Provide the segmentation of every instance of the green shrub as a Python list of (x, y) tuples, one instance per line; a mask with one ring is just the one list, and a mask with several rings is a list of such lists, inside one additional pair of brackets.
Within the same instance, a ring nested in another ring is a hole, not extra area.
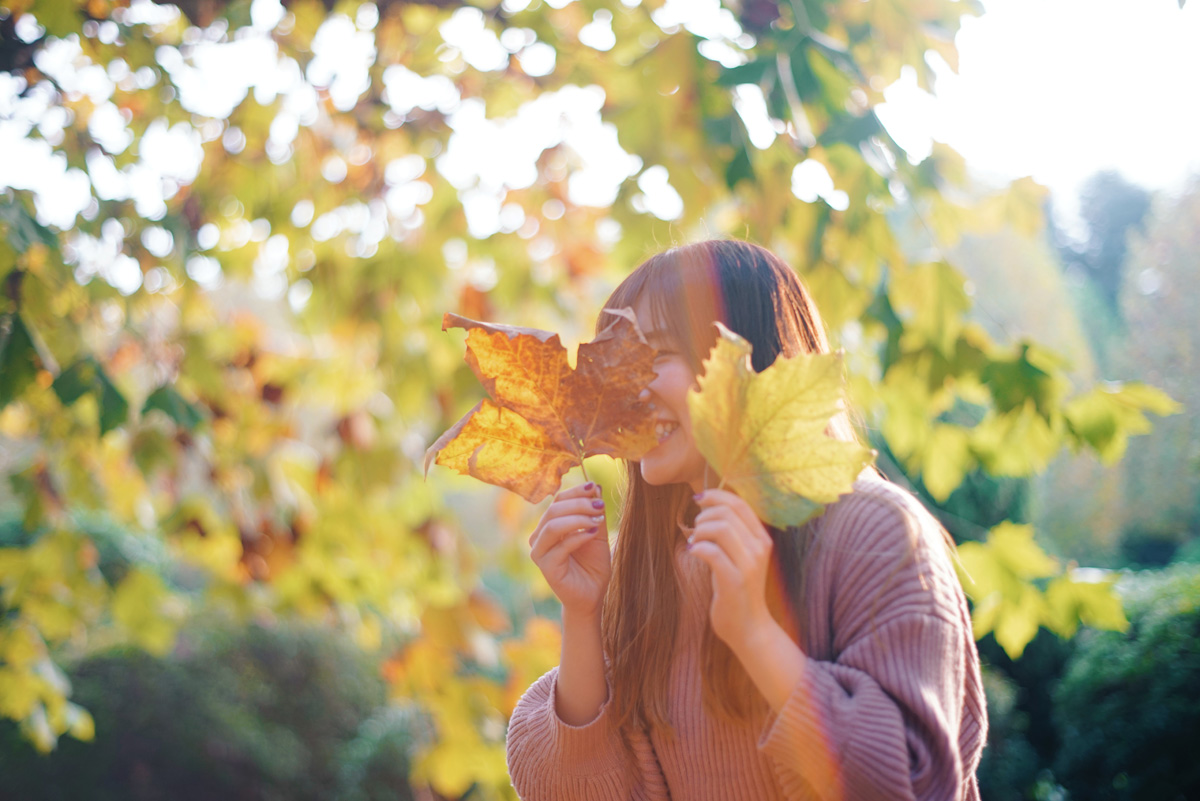
[(1055, 719), (1061, 742), (1054, 774), (1075, 799), (1158, 799), (1162, 801), (1200, 798), (1200, 762), (1194, 754), (1200, 725), (1200, 565), (1180, 565), (1158, 573), (1133, 576), (1124, 580), (1120, 586), (1131, 625), (1126, 633), (1088, 631), (1083, 635), (1054, 695)]
[(1039, 766), (1038, 756), (1027, 738), (1028, 716), (1016, 706), (1018, 687), (995, 669), (985, 668), (983, 674), (989, 721), (988, 740), (977, 775), (983, 801), (1022, 801), (1037, 781)]
[(415, 797), (408, 784), (408, 775), (411, 755), (418, 741), (430, 736), (427, 723), (413, 707), (390, 705), (379, 710), (361, 725), (354, 739), (345, 745), (340, 753), (337, 801), (412, 801)]
[[(367, 722), (385, 704), (385, 689), (376, 664), (344, 638), (323, 628), (282, 625), (214, 628), (183, 635), (174, 655), (161, 659), (130, 649), (91, 656), (70, 669), (74, 699), (92, 712), (97, 727), (94, 743), (64, 739), (48, 757), (36, 754), (8, 721), (0, 729), (0, 799), (31, 801), (210, 801), (323, 801), (339, 796), (373, 799), (379, 794), (351, 795), (341, 761)], [(389, 742), (392, 771), (384, 778), (402, 783), (392, 788), (394, 798), (405, 798), (403, 743)], [(378, 767), (368, 759), (362, 777), (379, 775)]]

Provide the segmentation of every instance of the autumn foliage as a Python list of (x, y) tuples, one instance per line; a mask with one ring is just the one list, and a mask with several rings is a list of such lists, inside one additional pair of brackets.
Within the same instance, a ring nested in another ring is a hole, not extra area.
[(630, 309), (604, 310), (613, 319), (594, 340), (578, 347), (577, 366), (572, 370), (557, 333), (478, 322), (447, 313), (442, 327), (467, 329), (467, 363), (488, 392), (488, 396), (432, 444), (425, 458), (426, 473), (432, 461), (512, 491), (534, 503), (557, 491), (564, 473), (594, 454), (635, 461), (656, 444), (654, 423), (645, 400), (639, 397), (654, 377), (655, 349), (647, 344)]
[[(800, 272), (845, 356), (849, 393), (881, 452), (880, 467), (946, 501), (969, 476), (1031, 476), (1066, 448), (1118, 457), (1130, 435), (1178, 407), (1150, 386), (1077, 386), (1063, 361), (1033, 342), (997, 341), (970, 318), (971, 294), (951, 255), (962, 232), (1008, 229), (1016, 236), (1039, 236), (1045, 192), (1028, 178), (996, 191), (973, 187), (962, 159), (944, 144), (912, 160), (875, 115), (885, 89), (909, 69), (930, 89), (937, 58), (955, 67), (954, 35), (974, 4), (955, 0), (741, 2), (714, 8), (710, 23), (678, 17), (678, 3), (572, 2), (190, 2), (22, 1), (0, 10), (0, 86), (6, 169), (40, 153), (62, 193), (47, 193), (36, 180), (0, 189), (0, 713), (45, 751), (62, 737), (103, 738), (71, 694), (68, 667), (95, 649), (120, 645), (167, 653), (194, 614), (314, 621), (344, 629), (362, 649), (383, 655), (392, 696), (420, 707), (429, 736), (414, 752), (413, 782), (446, 798), (508, 798), (503, 733), (515, 692), (558, 656), (554, 605), (523, 547), (539, 509), (447, 469), (423, 472), (425, 450), (450, 427), (435, 456), (459, 471), (495, 478), (513, 453), (538, 465), (515, 489), (531, 499), (551, 493), (569, 466), (582, 463), (609, 490), (618, 482), (611, 454), (633, 454), (650, 443), (633, 388), (647, 380), (646, 350), (623, 333), (582, 346), (573, 371), (561, 342), (578, 342), (613, 285), (652, 252), (676, 241), (733, 235), (766, 245)], [(1013, 569), (1013, 554), (1042, 553), (1034, 537), (1002, 529), (970, 553), (977, 627), (1000, 632), (1015, 656), (1039, 626), (1118, 625), (1107, 581), (1081, 590), (1069, 564)], [(561, 338), (449, 317), (467, 330), (469, 367), (455, 338), (441, 332), (444, 310), (561, 331)], [(710, 455), (734, 483), (744, 471), (718, 453), (737, 420), (714, 415)], [(826, 175), (838, 194), (801, 200), (792, 179), (809, 171)], [(849, 475), (865, 456), (846, 451), (835, 457)], [(754, 137), (742, 115), (762, 109)]]

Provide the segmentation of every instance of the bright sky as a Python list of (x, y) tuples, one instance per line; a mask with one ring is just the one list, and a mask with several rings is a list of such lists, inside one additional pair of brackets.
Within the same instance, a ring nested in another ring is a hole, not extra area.
[[(910, 74), (888, 90), (880, 118), (916, 159), (928, 152), (930, 136), (954, 146), (981, 177), (1002, 180), (1030, 175), (1054, 191), (1059, 208), (1071, 212), (1080, 183), (1095, 171), (1111, 168), (1147, 188), (1177, 189), (1190, 174), (1200, 174), (1200, 139), (1194, 106), (1200, 70), (1200, 0), (1179, 9), (1177, 0), (985, 0), (986, 15), (965, 19), (959, 38), (960, 74), (940, 63), (936, 98), (919, 90)], [(323, 239), (351, 229), (367, 240), (386, 233), (386, 214), (406, 225), (420, 225), (420, 206), (432, 195), (424, 173), (433, 167), (459, 190), (474, 237), (521, 229), (525, 213), (503, 195), (535, 181), (534, 163), (542, 150), (563, 142), (578, 153), (583, 168), (572, 175), (568, 190), (574, 203), (601, 206), (611, 203), (621, 182), (637, 175), (635, 206), (668, 220), (680, 215), (682, 203), (664, 166), (643, 164), (619, 148), (615, 129), (598, 117), (604, 94), (597, 88), (569, 88), (545, 95), (506, 120), (488, 120), (480, 103), (460, 100), (454, 84), (445, 77), (423, 78), (395, 64), (384, 72), (385, 97), (396, 118), (417, 106), (446, 112), (454, 132), (446, 152), (431, 164), (415, 154), (388, 165), (386, 203), (321, 215), (312, 227)], [(282, 110), (271, 127), (267, 153), (276, 162), (288, 159), (298, 127), (315, 122), (318, 103), (309, 81), (328, 86), (336, 106), (350, 109), (364, 90), (373, 58), (374, 5), (364, 4), (354, 19), (335, 14), (320, 28), (306, 77), (294, 61), (279, 58), (267, 34), (283, 13), (277, 0), (254, 0), (251, 29), (232, 42), (198, 41), (187, 59), (175, 48), (160, 48), (157, 59), (179, 88), (184, 106), (200, 115), (223, 117), (251, 91), (261, 103), (283, 97)], [(0, 74), (0, 185), (36, 190), (41, 219), (67, 229), (88, 204), (87, 176), (53, 155), (48, 143), (25, 138), (33, 124), (52, 142), (66, 120), (45, 95), (18, 98), (20, 80)], [(143, 138), (136, 163), (120, 171), (101, 153), (88, 160), (88, 171), (100, 197), (130, 197), (150, 220), (163, 215), (166, 200), (200, 168), (200, 143), (218, 137), (235, 154), (246, 144), (241, 132), (211, 123), (200, 130), (154, 123)], [(123, 151), (132, 137), (111, 98), (114, 84), (152, 85), (153, 74), (81, 64), (77, 44), (60, 43), (45, 50), (37, 63), (67, 90), (88, 94), (97, 106), (89, 127), (111, 152)], [(500, 70), (514, 58), (528, 74), (553, 71), (555, 53), (530, 30), (489, 31), (479, 10), (467, 7), (440, 28), (443, 36), (475, 70)], [(670, 0), (654, 17), (666, 30), (681, 24), (703, 38), (702, 54), (725, 64), (739, 63), (747, 40), (717, 0)], [(142, 277), (116, 255), (122, 232), (114, 230), (80, 248), (80, 261), (124, 291), (135, 291)], [(793, 191), (800, 200), (844, 207), (846, 199), (821, 165), (808, 160), (793, 173)], [(767, 146), (774, 137), (757, 87), (738, 87), (735, 103), (758, 146)], [(610, 12), (600, 11), (580, 36), (585, 45), (604, 51), (614, 46)], [(129, 16), (150, 22), (174, 10), (135, 0)], [(326, 181), (342, 181), (348, 164), (337, 156), (321, 167)], [(255, 232), (248, 222), (241, 236), (265, 242), (269, 232)], [(17, 33), (31, 39), (39, 33), (31, 21)], [(504, 0), (505, 6), (523, 6), (529, 0)], [(312, 208), (296, 210), (311, 221)], [(201, 274), (213, 265), (196, 263)]]
[(1133, 182), (1148, 188), (1178, 189), (1188, 176), (1200, 174), (1200, 114), (1196, 107), (1200, 77), (1200, 2), (1192, 1), (1181, 10), (1176, 0), (985, 0), (986, 15), (965, 19), (957, 40), (961, 60), (957, 77), (942, 63), (934, 99), (917, 90), (912, 76), (887, 94), (901, 114), (890, 120), (887, 107), (880, 113), (898, 138), (904, 138), (918, 155), (928, 145), (921, 142), (930, 135), (955, 147), (978, 172), (1004, 179), (1030, 175), (1054, 191), (1057, 201), (1072, 206), (1080, 184), (1097, 170), (1114, 169)]

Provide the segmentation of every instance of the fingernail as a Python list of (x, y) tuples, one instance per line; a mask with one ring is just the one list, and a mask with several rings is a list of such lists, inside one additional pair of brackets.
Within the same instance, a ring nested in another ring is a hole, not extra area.
[(694, 535), (692, 535), (687, 538), (687, 545), (690, 547), (693, 543), (694, 545)]
[(598, 523), (602, 523), (605, 519), (603, 515), (597, 515), (599, 516), (594, 516), (591, 518), (594, 522)]
[(590, 490), (594, 488), (596, 486), (594, 482), (589, 481), (585, 484), (583, 488), (586, 490)]
[(591, 504), (594, 509), (603, 509), (605, 505), (604, 501), (602, 499), (592, 500)]
[(598, 527), (593, 527), (586, 529), (587, 534), (595, 535), (598, 531)]
[(704, 496), (705, 493), (703, 491), (701, 492), (693, 495), (693, 499), (698, 502), (702, 500)]

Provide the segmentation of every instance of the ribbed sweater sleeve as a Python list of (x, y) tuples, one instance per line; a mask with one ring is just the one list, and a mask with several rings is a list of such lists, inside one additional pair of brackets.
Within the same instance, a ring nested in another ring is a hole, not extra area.
[(822, 532), (824, 555), (817, 557), (814, 593), (831, 599), (828, 609), (835, 638), (833, 661), (808, 659), (803, 677), (778, 715), (768, 717), (758, 748), (769, 757), (785, 797), (867, 801), (871, 799), (958, 799), (975, 796), (972, 764), (963, 766), (959, 741), (964, 709), (964, 672), (972, 667), (964, 654), (965, 618), (947, 558), (934, 552), (941, 547), (940, 534), (931, 519), (896, 502), (862, 493), (855, 501), (845, 504)]
[(637, 737), (631, 745), (635, 759), (633, 765), (628, 761), (624, 746), (607, 710), (609, 702), (605, 702), (594, 720), (584, 726), (570, 726), (558, 717), (555, 707), (558, 668), (554, 668), (535, 682), (519, 701), (510, 720), (507, 738), (507, 759), (513, 787), (523, 801), (559, 801), (567, 799), (583, 801), (625, 801), (632, 799), (667, 801), (670, 795), (647, 737)]

